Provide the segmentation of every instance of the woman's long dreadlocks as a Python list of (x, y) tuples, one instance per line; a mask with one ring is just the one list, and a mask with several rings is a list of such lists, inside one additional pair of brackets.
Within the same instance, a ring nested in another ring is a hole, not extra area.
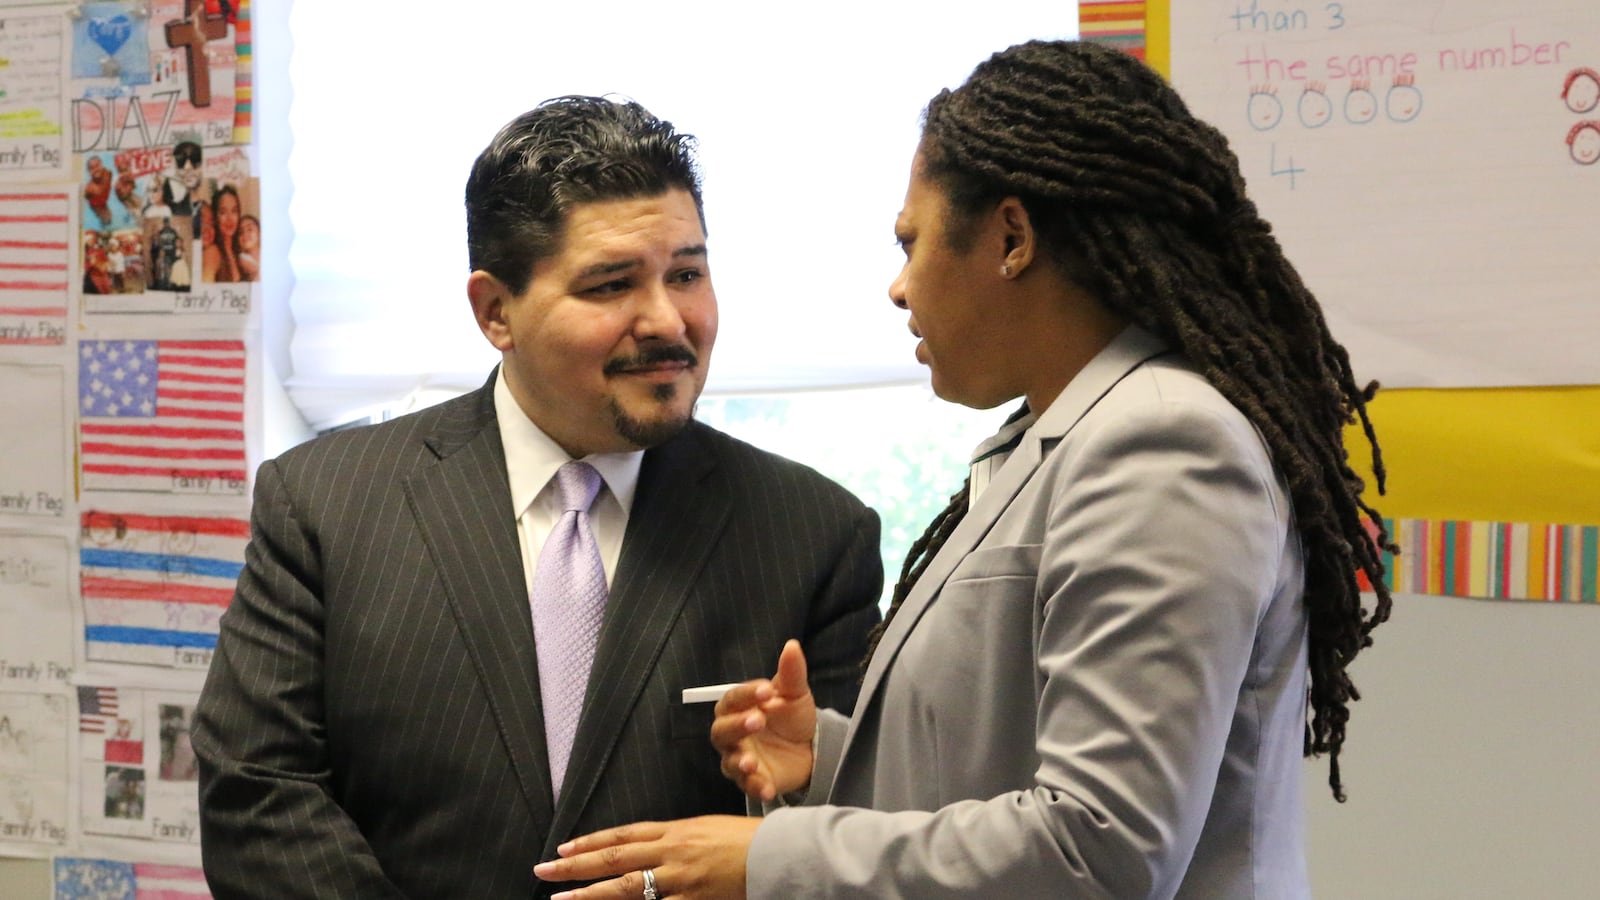
[[(1021, 198), (1049, 254), (1104, 304), (1180, 349), (1259, 430), (1287, 481), (1305, 553), (1311, 682), (1305, 753), (1329, 755), (1331, 792), (1344, 800), (1339, 763), (1351, 702), (1360, 698), (1346, 668), (1390, 614), (1391, 598), (1383, 583), (1383, 552), (1396, 552), (1377, 512), (1362, 500), (1364, 481), (1348, 464), (1343, 426), (1359, 421), (1371, 449), (1372, 470), (1381, 494), (1387, 477), (1367, 408), (1377, 385), (1357, 386), (1346, 351), (1331, 335), (1319, 307), (1247, 196), (1237, 160), (1221, 132), (1196, 118), (1162, 77), (1125, 53), (1088, 43), (1035, 41), (1002, 51), (978, 67), (962, 87), (936, 95), (925, 111), (921, 150), (926, 174), (944, 189), (956, 217), (972, 217), (1007, 195)], [(873, 647), (913, 585), (968, 509), (965, 486), (910, 550), (884, 622), (871, 638)], [(1369, 616), (1361, 607), (1357, 572), (1366, 574), (1378, 598)]]

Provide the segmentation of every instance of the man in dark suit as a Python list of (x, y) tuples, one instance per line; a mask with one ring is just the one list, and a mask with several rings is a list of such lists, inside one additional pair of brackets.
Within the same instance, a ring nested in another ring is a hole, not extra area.
[[(200, 760), (201, 848), (215, 897), (547, 897), (562, 886), (537, 882), (531, 869), (567, 838), (611, 825), (745, 808), (708, 742), (712, 703), (683, 704), (684, 688), (748, 680), (770, 669), (787, 637), (803, 641), (819, 702), (850, 709), (882, 582), (876, 514), (828, 479), (692, 421), (717, 329), (692, 140), (633, 103), (560, 97), (507, 124), (476, 162), (466, 190), (471, 268), (467, 291), (479, 326), (503, 359), (483, 389), (413, 415), (316, 439), (262, 465), (256, 478), (252, 541), (197, 710), (193, 743)], [(592, 633), (560, 636), (587, 597), (550, 591), (567, 547), (601, 581)], [(564, 503), (566, 471), (584, 471), (592, 498)], [(580, 698), (563, 726), (561, 696)], [(576, 648), (593, 663), (557, 662)]]

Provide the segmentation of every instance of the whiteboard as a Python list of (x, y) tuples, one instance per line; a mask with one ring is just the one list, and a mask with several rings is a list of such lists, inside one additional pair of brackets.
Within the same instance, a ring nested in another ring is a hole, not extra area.
[(1358, 379), (1377, 378), (1390, 387), (1470, 387), (1600, 384), (1600, 73), (1600, 4), (1592, 0), (1275, 2), (1271, 0), (1185, 0), (1171, 4), (1171, 78), (1194, 112), (1228, 134), (1256, 202), (1305, 280), (1323, 304), (1333, 333), (1350, 349)]

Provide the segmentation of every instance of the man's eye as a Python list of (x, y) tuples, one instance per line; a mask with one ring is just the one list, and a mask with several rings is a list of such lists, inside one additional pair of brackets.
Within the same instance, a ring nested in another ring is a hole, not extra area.
[(673, 283), (684, 284), (692, 283), (705, 277), (705, 273), (697, 269), (686, 269), (673, 274), (670, 279)]
[(585, 289), (579, 293), (585, 296), (595, 297), (612, 295), (624, 292), (629, 289), (630, 283), (625, 279), (616, 279)]

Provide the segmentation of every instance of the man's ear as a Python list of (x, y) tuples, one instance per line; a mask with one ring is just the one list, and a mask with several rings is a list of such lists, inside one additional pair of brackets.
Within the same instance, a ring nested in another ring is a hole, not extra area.
[(1003, 277), (1012, 278), (1020, 276), (1032, 263), (1036, 253), (1038, 237), (1026, 208), (1016, 196), (1009, 196), (1001, 200), (994, 213), (1003, 235), (1005, 256), (1002, 262)]
[(496, 349), (503, 351), (511, 349), (513, 344), (508, 317), (507, 303), (512, 298), (503, 281), (483, 270), (475, 270), (470, 275), (467, 284), (467, 292), (477, 322), (483, 334)]

